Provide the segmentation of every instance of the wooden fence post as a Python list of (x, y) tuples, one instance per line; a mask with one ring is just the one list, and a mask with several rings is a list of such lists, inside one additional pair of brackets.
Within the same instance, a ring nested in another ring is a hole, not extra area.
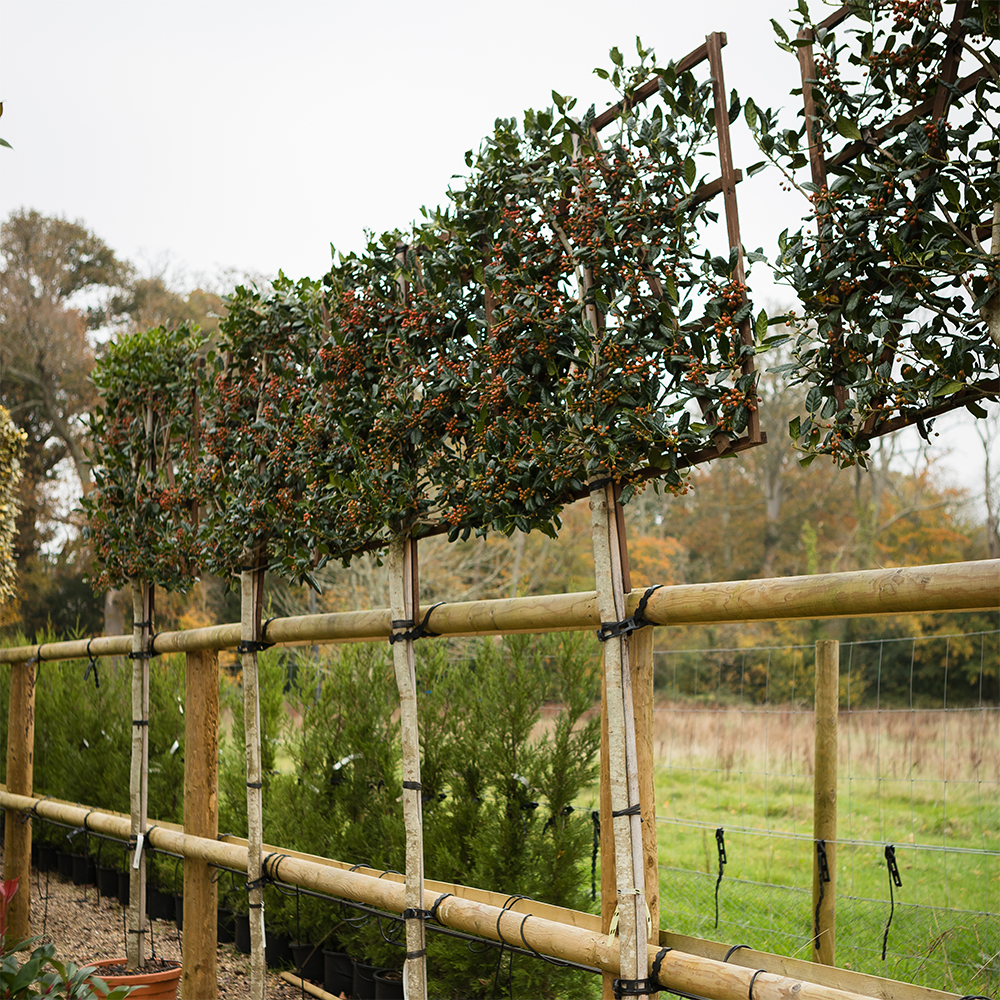
[[(186, 653), (185, 707), (184, 834), (216, 840), (218, 834), (218, 743), (219, 699), (218, 654), (214, 651)], [(184, 858), (184, 908), (185, 924), (183, 975), (180, 996), (186, 1000), (214, 1000), (217, 996), (217, 920), (218, 890), (207, 861), (191, 858)]]
[[(33, 770), (36, 667), (34, 661), (12, 664), (11, 668), (8, 716), (8, 734), (6, 784), (10, 793), (32, 796)], [(20, 878), (21, 891), (15, 895), (8, 912), (8, 941), (13, 942), (31, 937), (31, 919), (29, 883), (31, 862), (32, 824), (16, 810), (6, 809), (5, 819), (4, 879)]]
[(814, 792), (813, 925), (813, 960), (828, 965), (835, 965), (836, 838), (837, 834), (838, 719), (839, 699), (839, 642), (834, 639), (816, 642), (815, 675), (815, 747)]

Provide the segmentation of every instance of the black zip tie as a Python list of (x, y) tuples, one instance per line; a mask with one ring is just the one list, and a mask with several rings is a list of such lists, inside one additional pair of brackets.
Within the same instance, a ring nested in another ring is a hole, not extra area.
[(425, 957), (427, 953), (427, 949), (425, 948), (417, 951), (410, 952), (406, 952), (404, 956), (406, 960), (417, 960)]
[(419, 626), (411, 619), (391, 621), (391, 629), (409, 629), (401, 633), (392, 632), (389, 638), (390, 645), (397, 642), (410, 640), (415, 641), (424, 637), (439, 637), (440, 634), (429, 630), (427, 626), (432, 612), (438, 607), (442, 606), (446, 602), (439, 602), (429, 607)]
[(656, 979), (649, 978), (643, 979), (617, 979), (613, 979), (612, 987), (615, 998), (619, 1000), (623, 997), (636, 996), (648, 996), (659, 992), (662, 988)]
[(420, 782), (410, 781), (403, 781), (402, 786), (404, 789), (418, 791), (422, 791), (422, 786)]
[(260, 781), (255, 782), (247, 782), (246, 785), (247, 788), (259, 789), (263, 787), (263, 783)]
[(641, 815), (641, 803), (636, 803), (626, 808), (612, 812), (612, 817), (617, 818), (626, 816)]
[(264, 909), (264, 904), (262, 903), (248, 903), (248, 909)]
[(600, 844), (601, 829), (600, 820), (600, 814), (598, 810), (592, 810), (591, 817), (593, 828), (592, 863), (592, 878), (591, 895), (592, 901), (596, 901), (596, 870), (597, 860)]
[(722, 962), (727, 963), (732, 955), (737, 951), (741, 949), (750, 949), (751, 946), (744, 944), (737, 944), (730, 947), (725, 956)]
[(654, 585), (646, 590), (637, 607), (635, 613), (631, 616), (618, 622), (602, 622), (601, 627), (596, 634), (599, 641), (604, 642), (611, 638), (624, 637), (641, 628), (656, 624), (643, 617), (649, 598), (655, 590), (660, 589), (661, 585)]
[(758, 975), (767, 971), (764, 969), (758, 969), (753, 975), (750, 981), (748, 993), (748, 1000), (753, 1000), (753, 989), (755, 981)]
[(816, 848), (819, 879), (819, 895), (814, 916), (814, 937), (813, 941), (814, 949), (818, 950), (820, 946), (819, 938), (820, 932), (819, 914), (824, 897), (824, 885), (830, 882), (831, 878), (828, 863), (825, 840), (816, 840)]
[(895, 855), (894, 845), (885, 845), (884, 854), (887, 865), (889, 880), (890, 904), (890, 913), (884, 931), (882, 953), (882, 960), (886, 961), (887, 943), (894, 912), (894, 896), (893, 887), (902, 887), (901, 879), (897, 865)]
[(436, 922), (441, 923), (437, 915), (437, 912), (440, 905), (445, 899), (453, 895), (452, 893), (444, 893), (439, 896), (430, 909), (430, 918)]
[(718, 859), (719, 865), (718, 876), (715, 887), (715, 929), (718, 929), (719, 919), (719, 890), (723, 875), (724, 868), (727, 863), (724, 836), (724, 827), (719, 827), (716, 831), (716, 837), (718, 852)]
[(405, 908), (402, 914), (404, 920), (416, 919), (423, 920), (431, 919), (432, 913), (430, 910), (417, 908)]
[(242, 641), (236, 647), (235, 652), (238, 654), (261, 652), (270, 648), (276, 644), (264, 641), (254, 641), (248, 640)]
[(149, 719), (140, 719), (138, 720), (132, 720), (132, 725), (135, 727), (149, 726)]
[(95, 678), (95, 688), (99, 690), (100, 684), (97, 660), (91, 652), (91, 646), (94, 636), (87, 640), (86, 654), (89, 660), (82, 679), (86, 682), (92, 670)]

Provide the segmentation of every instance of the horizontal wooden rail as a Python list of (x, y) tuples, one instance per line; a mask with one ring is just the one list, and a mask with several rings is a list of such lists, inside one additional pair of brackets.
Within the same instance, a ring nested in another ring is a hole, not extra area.
[[(579, 913), (579, 924), (554, 918), (557, 914), (570, 913), (526, 898), (507, 908), (476, 898), (476, 889), (438, 899), (435, 911), (440, 924), (494, 941), (526, 945), (540, 954), (618, 973), (618, 943), (601, 932), (595, 916)], [(658, 979), (665, 988), (697, 993), (709, 1000), (741, 1000), (749, 995), (752, 979), (754, 1000), (855, 1000), (876, 996), (888, 1000), (955, 996), (931, 991), (913, 992), (913, 988), (872, 977), (854, 976), (854, 989), (843, 989), (784, 974), (686, 952), (675, 947), (663, 954)], [(405, 909), (404, 886), (400, 879), (353, 871), (337, 863), (278, 849), (274, 851), (274, 864), (268, 866), (268, 874), (282, 882), (399, 914)], [(17, 795), (0, 789), (0, 807), (87, 829), (99, 834), (123, 840), (129, 837), (129, 817), (45, 798)], [(214, 840), (186, 835), (173, 824), (155, 824), (147, 833), (149, 847), (241, 871), (247, 871), (247, 845), (233, 838)], [(648, 945), (648, 962), (652, 964), (661, 945)], [(445, 884), (427, 882), (428, 896)], [(856, 993), (864, 985), (872, 989)]]
[[(996, 610), (1000, 605), (1000, 559), (817, 575), (662, 587), (651, 594), (644, 617), (655, 624), (673, 626), (772, 620), (841, 618), (913, 613)], [(434, 610), (429, 625), (438, 634), (459, 637), (596, 629), (600, 625), (595, 592), (589, 592), (444, 604)], [(267, 626), (266, 639), (278, 645), (386, 641), (390, 633), (390, 610), (382, 609), (273, 619)], [(0, 649), (0, 663), (20, 663), (39, 655), (43, 662), (130, 653), (132, 634)], [(176, 632), (156, 634), (155, 653), (234, 648), (240, 640), (238, 623)], [(629, 607), (634, 610), (644, 591), (638, 588), (629, 595)]]

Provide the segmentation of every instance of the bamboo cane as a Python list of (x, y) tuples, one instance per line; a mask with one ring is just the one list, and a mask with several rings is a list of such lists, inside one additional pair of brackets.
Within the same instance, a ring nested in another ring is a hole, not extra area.
[[(405, 889), (406, 909), (414, 914), (406, 920), (406, 961), (409, 995), (413, 1000), (426, 1000), (426, 935), (423, 916), (424, 899), (423, 844), (420, 753), (413, 638), (392, 643), (394, 667), (400, 699), (400, 720), (403, 763), (403, 811), (406, 842)], [(416, 542), (406, 536), (393, 539), (388, 552), (390, 601), (394, 622), (406, 622), (403, 628), (414, 628), (419, 609), (417, 583), (417, 559)]]
[(241, 629), (245, 735), (248, 832), (247, 881), (251, 951), (250, 965), (251, 969), (250, 1000), (263, 1000), (266, 994), (265, 933), (263, 888), (261, 880), (262, 842), (262, 772), (258, 664), (257, 653), (261, 635), (261, 611), (264, 580), (264, 552), (259, 548), (244, 554), (244, 564), (241, 570)]
[(152, 589), (147, 580), (132, 579), (133, 608), (132, 677), (132, 726), (130, 778), (130, 845), (135, 849), (130, 861), (130, 890), (127, 926), (126, 958), (129, 969), (139, 969), (145, 964), (145, 935), (149, 929), (146, 914), (146, 865), (145, 840), (147, 824), (148, 792), (149, 670), (149, 638), (152, 627)]

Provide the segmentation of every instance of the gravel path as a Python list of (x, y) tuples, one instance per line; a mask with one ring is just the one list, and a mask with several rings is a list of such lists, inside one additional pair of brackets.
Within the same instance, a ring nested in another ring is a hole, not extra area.
[[(98, 897), (96, 887), (77, 886), (54, 872), (40, 874), (33, 871), (31, 878), (32, 923), (34, 933), (55, 944), (59, 958), (81, 965), (93, 960), (119, 958), (124, 954), (124, 932), (123, 909), (116, 900)], [(250, 997), (249, 957), (237, 952), (230, 943), (218, 947), (218, 997), (222, 1000), (245, 1000)], [(182, 938), (173, 922), (156, 920), (152, 924), (152, 942), (157, 956), (176, 961), (181, 960)], [(267, 977), (267, 995), (271, 998), (302, 998), (301, 991), (269, 971)]]

